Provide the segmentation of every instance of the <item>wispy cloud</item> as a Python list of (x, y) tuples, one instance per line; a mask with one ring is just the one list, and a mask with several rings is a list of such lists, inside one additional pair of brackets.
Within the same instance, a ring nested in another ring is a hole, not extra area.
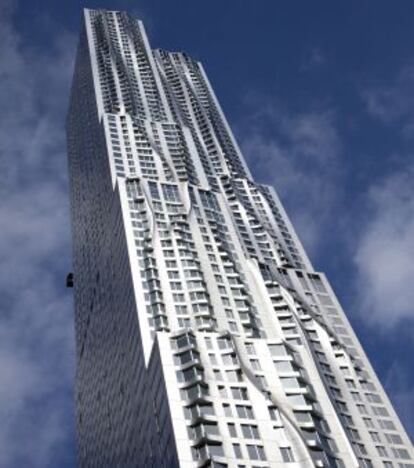
[(73, 436), (72, 384), (73, 370), (73, 316), (70, 296), (64, 289), (64, 276), (69, 266), (68, 206), (64, 124), (75, 43), (71, 35), (64, 32), (55, 37), (50, 37), (50, 50), (43, 53), (33, 50), (16, 29), (14, 22), (14, 4), (3, 0), (0, 10), (0, 75), (2, 83), (0, 90), (0, 105), (3, 110), (0, 117), (0, 217), (2, 228), (0, 232), (0, 289), (2, 312), (0, 319), (0, 365), (2, 380), (0, 387), (0, 466), (49, 467), (64, 466), (65, 461), (74, 457), (63, 449)]
[(387, 82), (373, 83), (361, 88), (361, 95), (369, 114), (378, 119), (386, 125), (397, 123), (404, 137), (414, 138), (414, 63), (407, 63), (394, 77)]
[(321, 48), (316, 46), (312, 46), (305, 49), (300, 65), (300, 70), (305, 71), (309, 71), (320, 67), (326, 63), (326, 57)]
[(302, 240), (311, 253), (316, 253), (322, 239), (321, 234), (332, 213), (333, 208), (341, 197), (340, 181), (342, 176), (342, 164), (341, 160), (342, 144), (336, 128), (336, 115), (331, 109), (322, 109), (318, 112), (304, 112), (294, 113), (273, 102), (267, 102), (261, 98), (249, 103), (253, 110), (241, 127), (249, 131), (239, 130), (241, 143), (244, 153), (258, 181), (274, 185), (285, 203)]
[(356, 254), (354, 259), (358, 272), (359, 297), (360, 307), (367, 321), (388, 327), (398, 324), (403, 320), (414, 319), (414, 265), (412, 259), (412, 252), (414, 252), (414, 162), (386, 177), (380, 182), (371, 187), (368, 193), (368, 206), (365, 220), (357, 246)]

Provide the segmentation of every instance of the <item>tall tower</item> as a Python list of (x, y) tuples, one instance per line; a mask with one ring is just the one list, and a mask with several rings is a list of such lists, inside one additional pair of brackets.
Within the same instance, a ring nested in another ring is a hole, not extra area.
[(79, 463), (81, 467), (295, 467), (414, 467), (412, 446), (323, 273), (314, 270), (274, 190), (253, 180), (201, 64), (184, 54), (151, 49), (141, 22), (122, 12), (85, 10), (67, 122), (74, 252), (74, 283), (77, 360), (76, 392)]

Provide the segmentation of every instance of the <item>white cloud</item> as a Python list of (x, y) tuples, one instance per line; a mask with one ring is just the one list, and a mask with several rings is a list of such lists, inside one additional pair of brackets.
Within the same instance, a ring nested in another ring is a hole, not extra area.
[(308, 252), (315, 254), (321, 245), (323, 230), (331, 219), (333, 209), (341, 198), (341, 173), (342, 163), (340, 158), (342, 149), (341, 141), (337, 131), (334, 112), (324, 109), (319, 112), (306, 112), (294, 114), (273, 103), (268, 103), (257, 99), (253, 106), (254, 110), (243, 124), (248, 131), (239, 131), (241, 146), (256, 180), (273, 185), (285, 203), (294, 225)]
[(405, 319), (414, 319), (414, 264), (412, 259), (414, 251), (414, 163), (390, 175), (384, 180), (371, 188), (368, 195), (369, 199), (369, 208), (367, 218), (364, 223), (354, 259), (358, 270), (360, 309), (368, 322), (375, 323), (380, 323), (384, 326), (393, 326)]
[(2, 109), (0, 125), (0, 218), (2, 227), (0, 231), (0, 289), (2, 312), (0, 318), (0, 365), (2, 380), (0, 387), (0, 466), (51, 467), (59, 466), (68, 455), (63, 449), (72, 438), (74, 427), (72, 403), (74, 337), (73, 332), (73, 314), (70, 294), (64, 288), (64, 276), (70, 266), (69, 220), (64, 125), (75, 44), (73, 36), (61, 30), (59, 36), (51, 36), (46, 52), (34, 51), (15, 28), (13, 20), (15, 4), (3, 1), (0, 8), (0, 75), (2, 83), (0, 90), (0, 105)]

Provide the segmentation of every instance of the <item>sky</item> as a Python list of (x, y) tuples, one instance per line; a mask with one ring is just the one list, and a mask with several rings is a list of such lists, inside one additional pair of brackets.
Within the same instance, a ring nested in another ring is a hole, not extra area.
[(186, 51), (203, 64), (255, 178), (276, 188), (317, 270), (325, 272), (409, 434), (414, 438), (414, 261), (414, 1), (350, 0), (345, 2), (293, 0), (142, 0), (104, 1), (0, 0), (0, 260), (0, 467), (26, 468), (75, 467), (74, 401), (75, 349), (71, 290), (65, 289), (65, 276), (71, 269), (71, 251), (65, 131), (64, 127), (82, 7), (127, 10), (143, 20), (153, 47)]

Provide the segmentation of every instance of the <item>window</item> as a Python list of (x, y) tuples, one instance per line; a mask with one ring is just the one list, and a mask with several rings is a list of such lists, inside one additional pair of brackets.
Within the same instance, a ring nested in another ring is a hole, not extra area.
[(233, 448), (235, 455), (236, 458), (243, 458), (240, 446), (240, 444), (233, 444)]
[(154, 182), (149, 182), (149, 186), (151, 197), (154, 199), (160, 199), (160, 196), (158, 190), (157, 184)]
[(234, 318), (234, 314), (232, 310), (231, 309), (227, 309), (225, 310), (226, 316), (227, 318), (232, 319)]
[(394, 423), (392, 421), (384, 420), (380, 419), (379, 421), (378, 419), (379, 424), (382, 429), (391, 430), (396, 430)]
[(386, 433), (385, 436), (388, 442), (392, 444), (402, 444), (403, 442), (401, 438), (398, 434), (390, 434)]
[(249, 456), (250, 460), (266, 460), (265, 454), (263, 446), (257, 445), (247, 445), (247, 449)]
[(211, 353), (207, 356), (209, 356), (210, 362), (214, 365), (216, 365), (217, 364), (217, 360), (215, 355)]
[(293, 462), (295, 461), (292, 450), (290, 447), (281, 447), (280, 450), (281, 455), (284, 462)]
[(405, 449), (400, 449), (392, 448), (392, 451), (395, 457), (398, 458), (405, 459), (409, 459), (410, 457), (408, 451)]
[(373, 441), (376, 442), (381, 442), (381, 440), (379, 434), (376, 432), (370, 432), (370, 435)]
[(218, 389), (219, 393), (222, 398), (227, 398), (227, 391), (225, 387), (220, 385), (219, 384)]
[(369, 401), (373, 403), (382, 403), (382, 401), (379, 395), (372, 393), (367, 393), (366, 396), (368, 400)]
[(224, 456), (224, 451), (222, 445), (207, 445), (208, 449), (209, 452), (211, 456)]
[(235, 438), (239, 437), (238, 436), (235, 424), (233, 423), (229, 423), (228, 426), (229, 433), (231, 437)]
[(177, 315), (187, 315), (187, 306), (185, 305), (175, 305), (175, 308)]
[(294, 412), (294, 414), (298, 422), (305, 423), (309, 423), (313, 422), (313, 420), (311, 414), (307, 412)]
[(288, 353), (286, 347), (282, 344), (271, 344), (273, 345), (269, 345), (269, 347), (270, 351), (273, 356), (288, 356)]
[(221, 372), (219, 369), (214, 369), (213, 371), (215, 380), (223, 380)]
[(248, 424), (242, 424), (241, 427), (243, 435), (244, 438), (249, 439), (259, 439), (260, 437), (259, 432), (257, 426)]
[(267, 387), (267, 382), (265, 377), (261, 375), (256, 375), (256, 377), (260, 384), (263, 389), (266, 389)]
[(341, 412), (341, 415), (346, 424), (350, 425), (354, 425), (354, 422), (351, 416), (350, 416), (346, 414), (342, 414)]
[(255, 344), (249, 343), (247, 344), (246, 345), (246, 350), (248, 354), (253, 355), (255, 354), (255, 350), (254, 345)]
[(194, 360), (198, 358), (198, 354), (195, 350), (190, 350), (183, 353), (174, 356), (174, 361), (176, 365), (182, 365), (192, 360)]
[(300, 384), (297, 378), (280, 378), (283, 388), (288, 389), (296, 389), (300, 388)]
[(350, 388), (356, 388), (356, 386), (353, 380), (347, 379), (346, 380), (347, 386)]
[(188, 346), (196, 343), (194, 336), (189, 334), (184, 334), (186, 335), (182, 335), (176, 339), (175, 340), (175, 346), (176, 348), (180, 348)]
[(163, 193), (166, 200), (175, 201), (180, 201), (180, 200), (177, 187), (173, 185), (167, 185), (163, 184), (162, 187)]
[(225, 354), (222, 356), (223, 362), (226, 365), (233, 365), (238, 363), (236, 358), (235, 354), (231, 353), (233, 354)]
[(224, 338), (219, 338), (217, 341), (220, 349), (225, 349), (229, 347), (230, 347), (230, 342), (229, 338), (223, 337)]
[(388, 455), (386, 450), (385, 447), (381, 446), (378, 446), (376, 447), (378, 452), (381, 457), (387, 457)]
[(238, 333), (238, 328), (236, 323), (234, 322), (229, 322), (229, 325), (230, 331), (234, 333)]
[(351, 392), (352, 398), (353, 396), (354, 401), (362, 401), (360, 394), (355, 392)]
[(261, 368), (259, 360), (255, 359), (251, 359), (253, 360), (250, 360), (251, 365), (254, 370), (261, 370)]
[(306, 406), (310, 404), (308, 402), (303, 395), (289, 395), (288, 394), (287, 399), (292, 406)]
[(251, 407), (250, 406), (242, 405), (236, 405), (236, 409), (237, 415), (241, 418), (249, 419), (253, 419), (254, 417), (253, 411)]
[(355, 444), (355, 447), (359, 453), (363, 455), (367, 455), (367, 452), (365, 446), (362, 444)]
[(232, 370), (230, 371), (225, 371), (226, 377), (227, 380), (231, 382), (236, 382), (244, 380), (242, 378), (242, 376), (241, 371), (237, 370), (236, 371)]
[(357, 407), (360, 413), (364, 414), (368, 414), (367, 410), (365, 406), (366, 405), (361, 404), (357, 404)]
[(184, 302), (185, 300), (185, 298), (184, 294), (180, 293), (172, 293), (174, 301), (179, 302)]
[(232, 413), (231, 408), (229, 404), (223, 404), (224, 413), (226, 417), (232, 417)]
[(372, 408), (374, 412), (377, 416), (382, 416), (386, 417), (390, 415), (389, 414), (385, 407), (373, 407)]
[(178, 371), (176, 372), (177, 378), (179, 382), (183, 382), (190, 381), (199, 377), (202, 377), (203, 375), (202, 371), (199, 370), (194, 367), (189, 368), (183, 371)]
[(214, 410), (212, 406), (210, 405), (195, 405), (188, 407), (184, 408), (184, 412), (186, 420), (187, 419), (191, 419), (198, 418), (201, 416), (210, 416), (214, 415)]
[(246, 388), (236, 387), (231, 387), (231, 389), (232, 395), (234, 399), (244, 400), (248, 400), (248, 395), (247, 390)]
[(290, 361), (277, 361), (275, 362), (274, 363), (276, 368), (278, 372), (293, 372), (294, 370)]
[(199, 384), (197, 384), (189, 387), (185, 389), (180, 390), (181, 397), (184, 399), (192, 399), (199, 398), (203, 396), (208, 394), (208, 392), (207, 388)]
[(177, 320), (180, 328), (190, 328), (190, 319), (186, 318), (178, 318)]
[(193, 439), (197, 439), (201, 436), (205, 436), (212, 435), (214, 436), (219, 434), (218, 428), (217, 424), (199, 424), (193, 427), (188, 427), (188, 433), (190, 438)]
[(363, 418), (364, 421), (366, 426), (369, 427), (374, 427), (374, 425), (371, 419), (369, 418)]

